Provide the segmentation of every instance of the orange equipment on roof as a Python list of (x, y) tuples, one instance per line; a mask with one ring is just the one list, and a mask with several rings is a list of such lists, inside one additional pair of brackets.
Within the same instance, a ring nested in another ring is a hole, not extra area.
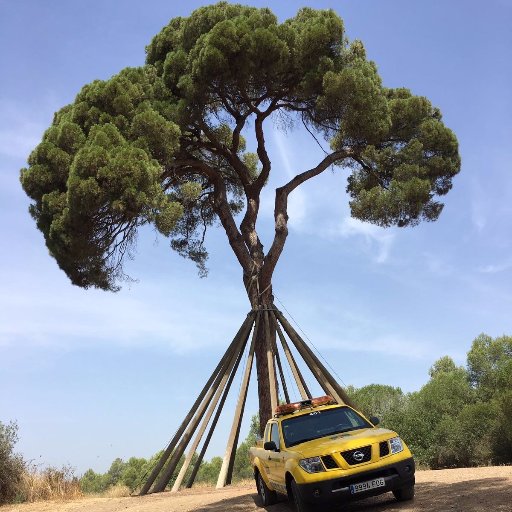
[(327, 395), (319, 397), (301, 401), (292, 403), (279, 405), (275, 410), (275, 414), (279, 416), (280, 415), (289, 414), (301, 409), (309, 407), (317, 407), (322, 405), (326, 405), (330, 403), (336, 403), (333, 397)]

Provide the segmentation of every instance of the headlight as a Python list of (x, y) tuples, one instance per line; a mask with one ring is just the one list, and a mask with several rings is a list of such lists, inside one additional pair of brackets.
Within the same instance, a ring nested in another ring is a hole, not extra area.
[(300, 467), (304, 469), (307, 473), (316, 473), (321, 472), (325, 470), (321, 461), (320, 457), (310, 457), (312, 458), (301, 459), (299, 462)]
[(391, 454), (395, 454), (400, 452), (404, 450), (403, 444), (400, 438), (396, 437), (389, 440)]

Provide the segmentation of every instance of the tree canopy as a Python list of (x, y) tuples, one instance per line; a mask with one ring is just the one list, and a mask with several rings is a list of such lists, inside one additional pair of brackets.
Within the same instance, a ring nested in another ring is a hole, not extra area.
[[(123, 261), (135, 244), (137, 229), (149, 223), (168, 239), (173, 250), (197, 263), (201, 273), (206, 272), (205, 230), (219, 219), (243, 271), (246, 285), (256, 275), (262, 287), (269, 284), (287, 236), (287, 198), (294, 189), (334, 165), (347, 172), (351, 214), (358, 219), (382, 226), (407, 226), (437, 219), (443, 206), (439, 199), (449, 191), (460, 166), (456, 136), (443, 124), (441, 113), (427, 98), (413, 95), (408, 89), (384, 87), (374, 63), (368, 59), (361, 41), (348, 41), (341, 18), (332, 10), (300, 9), (296, 16), (281, 23), (270, 10), (222, 2), (197, 9), (188, 17), (173, 18), (148, 45), (146, 63), (138, 68), (126, 68), (108, 80), (96, 80), (82, 88), (74, 102), (57, 112), (43, 139), (30, 155), (27, 168), (21, 171), (21, 183), (33, 202), (30, 211), (44, 235), (50, 253), (76, 286), (117, 290), (124, 276)], [(275, 191), (275, 237), (265, 254), (256, 229), (260, 193), (268, 180), (272, 165), (265, 142), (265, 123), (270, 119), (279, 120), (278, 126), (303, 126), (316, 138), (326, 140), (330, 149), (319, 156), (317, 167), (297, 170), (296, 176)], [(248, 139), (254, 142), (255, 154), (247, 151)]]

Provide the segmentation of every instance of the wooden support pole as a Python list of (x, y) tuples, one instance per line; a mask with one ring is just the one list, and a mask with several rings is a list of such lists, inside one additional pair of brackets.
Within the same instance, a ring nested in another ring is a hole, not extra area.
[(254, 356), (255, 346), (259, 328), (261, 313), (257, 314), (251, 343), (247, 359), (246, 366), (241, 385), (239, 396), (231, 429), (226, 449), (216, 487), (221, 488), (226, 485), (229, 469), (232, 464), (236, 450), (235, 444), (237, 439), (244, 410), (251, 373)]
[(310, 370), (313, 374), (326, 395), (331, 395), (339, 403), (343, 403), (341, 397), (333, 386), (328, 381), (320, 368), (305, 350), (303, 340), (299, 337), (295, 338), (294, 335), (287, 331), (285, 326), (285, 330), (301, 356)]
[(339, 384), (307, 345), (284, 317), (279, 310), (275, 311), (276, 316), (291, 340), (294, 344), (306, 363), (313, 373), (324, 390), (330, 394), (336, 399), (338, 403), (351, 405), (350, 399), (343, 388)]
[(276, 317), (274, 313), (272, 313), (274, 317), (277, 332), (281, 342), (286, 357), (294, 378), (298, 389), (302, 399), (304, 400), (313, 398), (301, 373), (291, 352), (287, 342), (283, 334)]
[[(225, 390), (229, 393), (229, 387), (238, 369), (239, 364), (242, 358), (246, 346), (244, 343), (237, 357), (233, 362), (233, 366), (227, 369), (219, 385), (204, 417), (202, 423), (190, 448), (186, 458), (175, 481), (171, 490), (171, 493), (176, 493), (179, 489), (192, 460), (192, 459), (201, 440), (220, 399)], [(230, 372), (228, 377), (227, 371), (231, 371)]]
[(271, 341), (279, 373), (281, 385), (282, 387), (286, 403), (290, 403), (290, 399), (285, 378), (280, 356), (278, 348), (275, 337), (277, 322), (274, 315), (273, 316), (270, 312), (269, 317), (269, 322), (274, 333), (274, 336), (271, 337)]
[(186, 488), (191, 488), (194, 482), (201, 464), (214, 432), (216, 426), (219, 419), (230, 389), (233, 380), (236, 372), (232, 372), (229, 380), (224, 391), (218, 407), (209, 429), (208, 433), (198, 457), (193, 466), (191, 474), (186, 485)]
[(270, 315), (268, 311), (263, 312), (264, 317), (265, 335), (266, 339), (267, 353), (267, 359), (269, 376), (271, 407), (272, 414), (273, 414), (278, 404), (278, 397), (276, 381), (276, 376), (274, 360), (274, 356), (272, 348), (270, 326)]
[(249, 322), (253, 322), (253, 314), (249, 313), (241, 327), (221, 359), (205, 385), (183, 421), (171, 440), (140, 491), (140, 495), (144, 495), (148, 493), (156, 478), (171, 455), (175, 447), (199, 406), (205, 397), (212, 384), (222, 370), (228, 360), (231, 356), (237, 344), (239, 338)]
[(217, 388), (227, 369), (230, 365), (231, 361), (235, 361), (242, 347), (246, 342), (252, 326), (254, 314), (250, 314), (235, 337), (237, 341), (233, 352), (230, 359), (224, 367), (222, 373), (219, 373), (212, 386), (206, 393), (200, 406), (198, 407), (195, 415), (188, 425), (179, 442), (176, 446), (167, 465), (162, 471), (154, 486), (152, 492), (160, 492), (164, 490), (170, 480), (189, 441), (201, 420), (213, 394)]

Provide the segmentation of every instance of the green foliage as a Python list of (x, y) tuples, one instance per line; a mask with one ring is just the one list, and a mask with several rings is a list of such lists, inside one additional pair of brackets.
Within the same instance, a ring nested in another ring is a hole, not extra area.
[(245, 441), (238, 446), (236, 451), (233, 469), (233, 481), (252, 479), (254, 475), (253, 469), (251, 465), (250, 460), (249, 450), (254, 444), (249, 442)]
[[(474, 342), (468, 354), (468, 368), (457, 367), (453, 360), (446, 356), (435, 362), (429, 371), (430, 379), (419, 391), (405, 395), (383, 414), (385, 426), (399, 432), (410, 446), (418, 462), (431, 468), (471, 466), (502, 463), (512, 463), (512, 394), (510, 387), (512, 376), (512, 363), (511, 338), (506, 336), (494, 339), (481, 334)], [(385, 404), (385, 386), (371, 386), (353, 391), (351, 395), (366, 412), (370, 402), (370, 410), (377, 410), (381, 403)], [(368, 399), (372, 391), (374, 396)]]
[(372, 384), (358, 389), (348, 386), (347, 392), (360, 411), (368, 417), (373, 416), (377, 416), (381, 421), (381, 426), (386, 426), (389, 416), (402, 409), (405, 397), (401, 389), (386, 385)]
[(80, 486), (83, 492), (87, 494), (99, 494), (105, 491), (109, 487), (108, 482), (108, 478), (106, 474), (101, 474), (95, 473), (92, 469), (88, 469), (80, 479)]
[(471, 350), (468, 354), (468, 365), (469, 375), (472, 385), (476, 387), (483, 399), (487, 398), (497, 393), (502, 393), (512, 389), (512, 337), (508, 336), (504, 336), (494, 339), (484, 334), (482, 334), (474, 340)]
[(404, 410), (392, 416), (389, 421), (400, 433), (411, 446), (415, 454), (421, 462), (432, 467), (437, 467), (438, 454), (442, 447), (442, 439), (439, 432), (439, 425), (446, 418), (459, 414), (462, 408), (474, 402), (474, 394), (469, 384), (465, 370), (457, 367), (453, 362), (454, 371), (436, 373), (431, 369), (433, 376), (427, 384), (418, 391), (409, 395)]
[(203, 276), (208, 255), (203, 243), (205, 230), (218, 219), (241, 212), (247, 196), (258, 197), (270, 173), (262, 136), (258, 154), (246, 153), (243, 132), (251, 119), (274, 116), (289, 125), (303, 123), (331, 143), (335, 163), (352, 171), (347, 182), (352, 216), (381, 226), (417, 224), (421, 220), (436, 220), (443, 208), (437, 197), (446, 194), (461, 165), (455, 135), (442, 123), (440, 112), (425, 98), (412, 95), (407, 89), (385, 89), (373, 62), (368, 60), (361, 41), (348, 42), (342, 21), (333, 10), (300, 9), (295, 17), (280, 23), (270, 10), (222, 2), (196, 9), (189, 17), (175, 18), (148, 44), (146, 64), (138, 68), (128, 68), (106, 81), (97, 80), (83, 87), (73, 103), (56, 112), (54, 121), (28, 159), (28, 168), (21, 170), (21, 183), (33, 202), (30, 211), (44, 235), (49, 251), (76, 286), (116, 290), (124, 278), (123, 261), (134, 247), (138, 227), (152, 223), (179, 254), (195, 262)]
[(196, 482), (201, 483), (205, 483), (215, 485), (217, 481), (218, 477), (222, 464), (222, 458), (218, 456), (212, 458), (210, 462), (203, 462), (199, 470), (196, 478)]
[(441, 442), (435, 451), (435, 455), (430, 465), (435, 468), (440, 467), (465, 467), (491, 464), (494, 458), (493, 449), (493, 443), (496, 433), (497, 417), (495, 404), (478, 402), (465, 405), (461, 410), (450, 415), (444, 415), (436, 430)]
[(250, 460), (249, 449), (255, 445), (256, 441), (259, 437), (259, 415), (252, 415), (249, 432), (246, 438), (238, 447), (236, 451), (233, 470), (233, 481), (252, 479), (254, 475), (252, 465), (251, 467)]
[(10, 502), (17, 496), (21, 479), (25, 466), (23, 459), (14, 452), (14, 447), (18, 440), (18, 428), (17, 424), (13, 422), (6, 424), (0, 422), (0, 505)]

